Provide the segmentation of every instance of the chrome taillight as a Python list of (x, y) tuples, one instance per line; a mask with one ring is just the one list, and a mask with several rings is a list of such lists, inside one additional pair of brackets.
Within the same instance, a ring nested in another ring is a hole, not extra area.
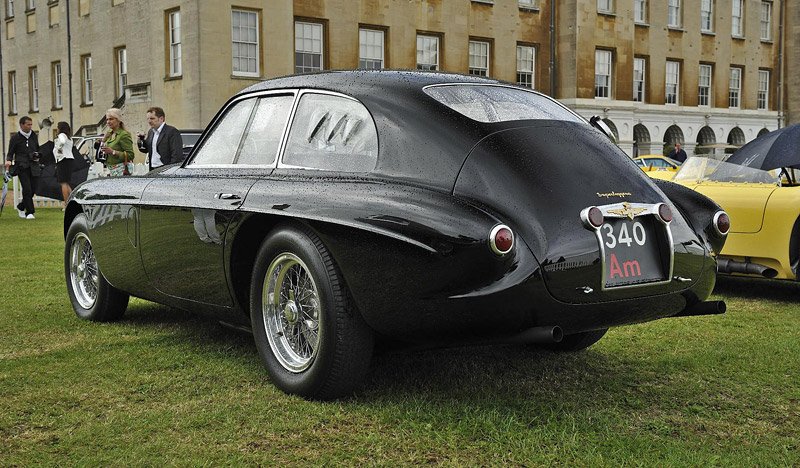
[(598, 229), (603, 225), (604, 221), (604, 216), (602, 212), (599, 208), (595, 206), (591, 206), (582, 210), (581, 214), (581, 218), (584, 224), (587, 228), (594, 229)]
[(671, 210), (669, 206), (663, 203), (660, 203), (658, 209), (658, 214), (661, 219), (664, 223), (669, 223), (673, 220), (673, 215)]
[(489, 244), (491, 251), (498, 255), (504, 255), (509, 253), (514, 247), (514, 235), (511, 229), (505, 225), (501, 224), (494, 227), (489, 234)]
[(727, 235), (730, 230), (731, 224), (730, 218), (726, 212), (722, 211), (715, 212), (713, 219), (712, 224), (715, 231), (719, 236), (723, 236)]

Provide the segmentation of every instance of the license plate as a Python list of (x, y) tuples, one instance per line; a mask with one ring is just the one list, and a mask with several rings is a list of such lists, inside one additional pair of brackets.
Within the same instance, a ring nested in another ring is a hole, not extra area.
[(662, 254), (663, 250), (664, 236), (659, 234), (657, 222), (652, 215), (638, 216), (634, 219), (622, 218), (606, 218), (606, 222), (602, 225), (599, 231), (599, 239), (604, 258), (604, 288), (610, 288), (635, 285), (666, 280), (665, 263)]

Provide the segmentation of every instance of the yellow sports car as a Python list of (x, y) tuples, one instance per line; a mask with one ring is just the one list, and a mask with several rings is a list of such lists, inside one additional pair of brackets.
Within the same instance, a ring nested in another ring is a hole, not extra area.
[(666, 180), (671, 180), (679, 169), (682, 163), (673, 159), (657, 154), (652, 154), (650, 155), (645, 155), (632, 159), (636, 164), (651, 177)]
[(798, 265), (800, 258), (800, 181), (795, 178), (795, 171), (799, 177), (800, 172), (790, 168), (765, 170), (703, 157), (691, 157), (683, 165), (672, 181), (704, 194), (719, 204), (730, 216), (730, 228), (727, 240), (718, 258), (718, 272), (722, 273), (784, 279), (798, 279)]

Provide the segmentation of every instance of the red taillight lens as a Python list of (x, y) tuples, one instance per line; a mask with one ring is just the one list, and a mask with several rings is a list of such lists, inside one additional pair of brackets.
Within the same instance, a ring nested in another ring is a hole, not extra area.
[(658, 209), (658, 213), (661, 219), (666, 223), (668, 223), (672, 221), (673, 217), (673, 215), (671, 210), (668, 205), (661, 203)]
[(593, 227), (598, 228), (602, 226), (604, 222), (604, 216), (599, 208), (595, 207), (591, 207), (588, 211), (587, 216), (589, 222)]
[(729, 232), (731, 225), (730, 219), (728, 215), (724, 211), (720, 211), (715, 214), (713, 222), (714, 227), (716, 231), (719, 235), (725, 235)]
[(512, 250), (514, 243), (514, 235), (510, 228), (504, 225), (498, 225), (493, 228), (490, 234), (489, 241), (490, 247), (493, 252), (499, 255), (504, 255), (508, 253)]

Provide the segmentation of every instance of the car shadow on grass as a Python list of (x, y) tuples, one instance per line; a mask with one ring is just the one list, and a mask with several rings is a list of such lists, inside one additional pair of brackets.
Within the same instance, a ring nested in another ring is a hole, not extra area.
[(723, 296), (727, 298), (765, 299), (777, 301), (790, 302), (798, 302), (800, 299), (800, 283), (794, 281), (780, 280), (773, 280), (753, 278), (718, 275), (714, 291), (714, 294)]

